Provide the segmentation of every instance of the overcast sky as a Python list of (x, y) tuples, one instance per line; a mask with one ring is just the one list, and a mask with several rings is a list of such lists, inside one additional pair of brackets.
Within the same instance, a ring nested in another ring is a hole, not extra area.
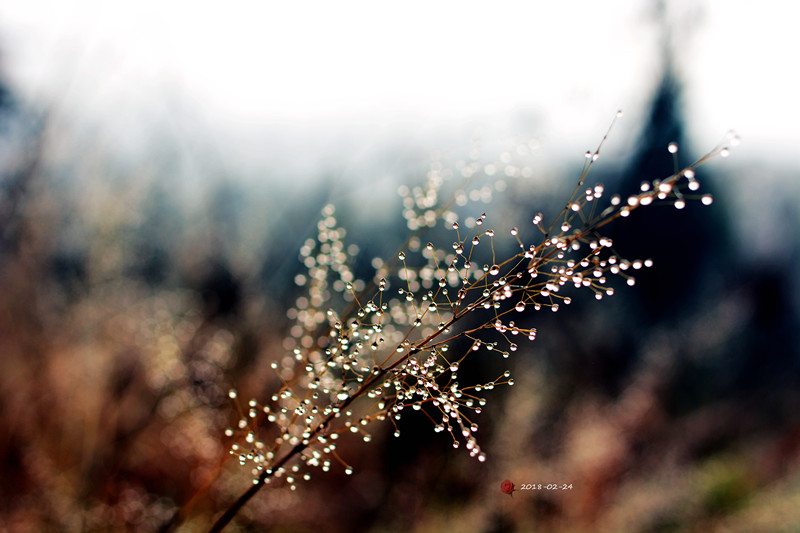
[[(142, 0), (130, 2), (24, 0), (0, 3), (0, 47), (4, 72), (25, 99), (58, 105), (74, 116), (135, 129), (131, 124), (176, 105), (227, 135), (246, 137), (255, 129), (310, 142), (328, 137), (392, 135), (393, 131), (420, 135), (479, 121), (508, 125), (524, 116), (554, 149), (580, 152), (595, 145), (617, 108), (624, 109), (629, 125), (620, 126), (622, 137), (632, 136), (661, 71), (660, 26), (653, 14), (653, 2), (627, 0), (555, 2), (509, 1), (304, 2), (238, 1), (219, 3)], [(757, 3), (711, 0), (667, 3), (677, 66), (685, 82), (690, 134), (699, 151), (714, 146), (730, 128), (738, 131), (745, 142), (739, 151), (800, 161), (800, 80), (789, 64), (800, 45), (792, 3), (767, 0)]]

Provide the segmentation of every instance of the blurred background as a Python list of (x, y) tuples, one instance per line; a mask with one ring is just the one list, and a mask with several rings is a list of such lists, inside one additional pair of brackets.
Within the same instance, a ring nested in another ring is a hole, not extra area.
[[(253, 395), (270, 381), (269, 362), (283, 358), (304, 240), (314, 237), (321, 208), (331, 202), (347, 232), (355, 271), (370, 277), (371, 257), (395, 254), (408, 234), (397, 187), (421, 185), (433, 159), (455, 170), (472, 160), (482, 169), (462, 216), (486, 214), (498, 230), (527, 225), (534, 212), (558, 210), (580, 174), (584, 151), (595, 149), (617, 110), (624, 109), (589, 180), (621, 194), (674, 171), (667, 143), (678, 142), (680, 164), (688, 164), (737, 130), (742, 144), (698, 171), (699, 182), (716, 197), (711, 207), (656, 208), (608, 229), (626, 258), (653, 257), (656, 265), (610, 299), (580, 298), (557, 315), (526, 317), (540, 333), (511, 363), (518, 385), (491, 393), (478, 436), (489, 460), (478, 464), (434, 432), (426, 418), (405, 417), (402, 437), (392, 440), (389, 426), (370, 444), (341, 445), (357, 474), (319, 474), (297, 491), (265, 490), (246, 507), (230, 531), (430, 532), (573, 531), (797, 531), (800, 523), (800, 380), (798, 256), (800, 249), (800, 82), (789, 62), (800, 45), (791, 6), (774, 0), (753, 4), (717, 1), (520, 2), (231, 2), (224, 7), (185, 2), (54, 2), (32, 0), (0, 3), (0, 531), (160, 531), (183, 509), (188, 517), (180, 531), (202, 531), (251, 481), (231, 460), (223, 431), (236, 417), (226, 393), (231, 386)], [(519, 490), (510, 498), (498, 489), (505, 478), (517, 484), (572, 485), (570, 490)], [(485, 187), (501, 179), (505, 190), (486, 203)], [(500, 178), (485, 169), (505, 166), (513, 153), (513, 168)]]

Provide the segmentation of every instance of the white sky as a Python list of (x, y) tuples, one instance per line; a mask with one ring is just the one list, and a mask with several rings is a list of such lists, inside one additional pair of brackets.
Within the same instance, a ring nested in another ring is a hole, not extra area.
[[(515, 113), (538, 121), (537, 131), (559, 149), (579, 153), (595, 145), (617, 108), (623, 108), (631, 125), (620, 125), (623, 138), (635, 135), (641, 113), (660, 72), (659, 32), (649, 8), (654, 2), (625, 0), (554, 2), (516, 1), (295, 2), (235, 1), (224, 3), (142, 0), (131, 2), (17, 0), (0, 4), (0, 64), (25, 98), (58, 104), (72, 116), (109, 123), (129, 124), (177, 103), (185, 112), (201, 115), (204, 122), (235, 136), (258, 130), (311, 139), (348, 135), (368, 137), (395, 131), (428, 131), (432, 127), (456, 127), (470, 120), (508, 122)], [(789, 65), (800, 46), (793, 4), (776, 0), (757, 3), (711, 0), (669, 2), (675, 29), (677, 64), (684, 76), (691, 132), (699, 150), (714, 146), (731, 127), (742, 135), (742, 150), (800, 162), (800, 78)]]

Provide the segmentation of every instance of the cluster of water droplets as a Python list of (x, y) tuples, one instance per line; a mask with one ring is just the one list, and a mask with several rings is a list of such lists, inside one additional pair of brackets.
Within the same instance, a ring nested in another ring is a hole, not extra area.
[[(457, 379), (460, 368), (479, 353), (508, 357), (519, 349), (520, 340), (534, 341), (538, 331), (527, 325), (532, 312), (546, 309), (554, 312), (572, 302), (571, 289), (590, 290), (598, 300), (615, 293), (609, 277), (616, 276), (633, 286), (633, 272), (653, 265), (651, 260), (625, 260), (614, 249), (613, 241), (600, 233), (604, 224), (657, 202), (671, 201), (679, 209), (696, 197), (707, 206), (713, 201), (709, 195), (700, 195), (695, 169), (704, 159), (665, 178), (643, 183), (639, 193), (623, 199), (615, 195), (606, 203), (603, 185), (584, 186), (584, 181), (601, 150), (586, 153), (586, 164), (577, 186), (557, 217), (547, 222), (537, 213), (530, 227), (512, 227), (505, 235), (517, 243), (519, 250), (504, 258), (495, 253), (496, 230), (487, 227), (487, 213), (459, 221), (456, 213), (440, 204), (442, 184), (458, 174), (467, 182), (479, 174), (514, 176), (526, 174), (503, 154), (499, 161), (480, 165), (474, 157), (450, 171), (434, 160), (423, 186), (400, 188), (405, 219), (412, 234), (403, 250), (387, 260), (372, 260), (377, 272), (369, 283), (355, 279), (351, 265), (358, 248), (344, 243), (345, 231), (337, 225), (333, 205), (323, 208), (316, 239), (307, 239), (299, 253), (307, 272), (296, 277), (296, 284), (305, 290), (287, 314), (294, 323), (284, 343), (287, 354), (271, 363), (279, 385), (266, 403), (250, 399), (227, 435), (232, 438), (231, 451), (243, 465), (250, 465), (255, 484), (283, 478), (293, 489), (299, 479), (308, 479), (313, 468), (329, 471), (337, 462), (350, 474), (353, 469), (337, 454), (337, 443), (341, 435), (352, 434), (370, 443), (372, 422), (390, 421), (399, 436), (399, 422), (404, 412), (425, 411), (434, 422), (434, 431), (450, 433), (455, 448), (463, 446), (481, 462), (486, 459), (475, 437), (478, 427), (474, 419), (486, 403), (483, 393), (499, 385), (514, 385), (509, 371), (479, 384), (464, 384)], [(441, 221), (454, 233), (451, 245), (422, 244), (421, 233)], [(483, 186), (456, 190), (456, 199), (481, 199), (488, 194)], [(724, 147), (704, 157), (728, 155)], [(231, 390), (230, 396), (239, 406), (237, 393)], [(670, 145), (667, 149), (674, 154), (678, 146)]]

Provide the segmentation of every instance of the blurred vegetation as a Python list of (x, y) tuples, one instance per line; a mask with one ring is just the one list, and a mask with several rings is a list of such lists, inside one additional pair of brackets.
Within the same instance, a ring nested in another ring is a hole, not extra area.
[[(297, 294), (292, 279), (303, 270), (295, 252), (313, 232), (320, 207), (329, 201), (335, 187), (323, 180), (301, 195), (279, 186), (250, 190), (201, 147), (191, 151), (191, 181), (186, 184), (185, 161), (174, 141), (159, 139), (152, 158), (123, 165), (87, 139), (70, 137), (63, 112), (28, 108), (0, 81), (0, 493), (0, 531), (158, 531), (185, 517), (181, 531), (202, 531), (251, 481), (229, 458), (224, 430), (236, 418), (226, 394), (233, 384), (245, 395), (261, 396), (278, 385), (268, 364), (281, 358), (287, 327), (286, 310)], [(404, 418), (402, 437), (390, 438), (389, 427), (369, 445), (343, 442), (339, 452), (353, 462), (357, 475), (318, 475), (295, 491), (266, 491), (245, 508), (230, 531), (428, 532), (595, 531), (796, 531), (800, 518), (800, 359), (795, 265), (753, 265), (737, 247), (727, 184), (704, 169), (718, 197), (712, 209), (661, 210), (613, 228), (616, 245), (628, 256), (657, 258), (655, 268), (639, 277), (640, 283), (599, 304), (577, 296), (569, 311), (533, 320), (541, 336), (514, 359), (517, 387), (497, 392), (482, 416), (479, 438), (490, 459), (482, 465), (453, 450), (448, 440), (434, 434), (427, 419)], [(670, 70), (654, 96), (652, 114), (626, 168), (607, 168), (592, 178), (629, 193), (643, 180), (673, 172), (668, 142), (678, 141), (685, 158), (679, 81)], [(385, 205), (386, 219), (360, 216), (357, 197), (346, 198), (337, 206), (350, 241), (360, 246), (355, 272), (370, 274), (369, 258), (390, 255), (404, 240), (399, 206)], [(572, 185), (557, 182), (545, 193), (511, 181), (506, 200), (492, 200), (498, 225), (526, 219)], [(572, 490), (516, 491), (511, 499), (498, 489), (504, 478), (516, 483), (573, 484)], [(402, 160), (409, 181), (426, 165), (422, 157)], [(796, 227), (791, 246), (796, 258), (799, 240)]]

